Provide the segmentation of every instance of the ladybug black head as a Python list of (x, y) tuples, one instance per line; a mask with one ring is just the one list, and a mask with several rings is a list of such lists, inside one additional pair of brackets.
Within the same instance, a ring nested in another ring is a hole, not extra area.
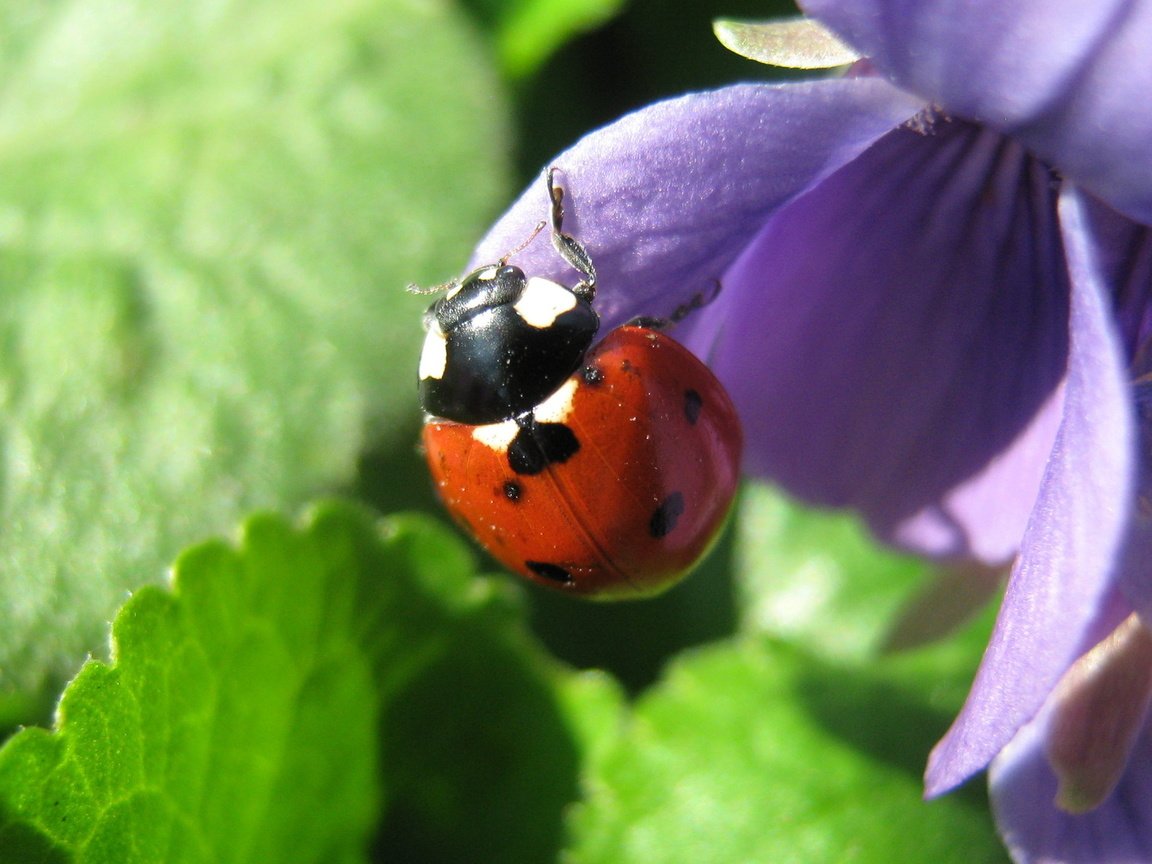
[(500, 422), (532, 410), (578, 369), (598, 329), (599, 319), (589, 300), (557, 282), (537, 277), (527, 278), (520, 268), (505, 265), (485, 267), (473, 272), (453, 291), (436, 301), (425, 314), (427, 335), (420, 365), (419, 390), (424, 411), (433, 416), (475, 425)]

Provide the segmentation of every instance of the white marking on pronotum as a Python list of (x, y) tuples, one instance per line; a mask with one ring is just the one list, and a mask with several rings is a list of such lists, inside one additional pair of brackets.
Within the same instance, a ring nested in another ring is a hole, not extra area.
[(514, 419), (498, 423), (475, 426), (472, 431), (472, 436), (474, 440), (500, 453), (506, 452), (520, 429)]
[(447, 343), (446, 336), (434, 321), (427, 333), (420, 358), (419, 367), (419, 376), (421, 380), (443, 378), (447, 364)]
[[(570, 378), (551, 396), (534, 409), (533, 414), (537, 422), (552, 423), (563, 423), (571, 413), (575, 394), (580, 382), (575, 378)], [(521, 429), (514, 419), (498, 423), (476, 426), (472, 430), (472, 436), (474, 440), (500, 453), (506, 452)]]
[(571, 291), (559, 284), (540, 277), (532, 277), (527, 280), (525, 288), (513, 308), (526, 323), (535, 328), (545, 329), (553, 325), (557, 317), (575, 307), (578, 299)]
[(547, 399), (535, 408), (533, 413), (538, 422), (555, 423), (562, 423), (566, 421), (573, 409), (574, 397), (579, 385), (578, 377), (571, 377), (560, 388)]

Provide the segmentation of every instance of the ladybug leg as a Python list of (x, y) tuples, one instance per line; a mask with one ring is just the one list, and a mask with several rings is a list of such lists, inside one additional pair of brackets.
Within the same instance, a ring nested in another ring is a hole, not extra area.
[(556, 251), (574, 268), (584, 277), (572, 290), (578, 297), (591, 301), (594, 296), (597, 276), (590, 255), (584, 245), (562, 229), (563, 217), (563, 189), (555, 180), (556, 168), (551, 166), (545, 173), (550, 206), (551, 240)]
[(719, 279), (713, 279), (707, 291), (702, 291), (685, 303), (677, 307), (669, 317), (672, 324), (678, 323), (694, 312), (711, 304), (718, 296), (723, 288)]
[(717, 279), (713, 279), (710, 288), (706, 291), (698, 293), (688, 301), (679, 306), (666, 318), (647, 316), (639, 316), (628, 321), (626, 326), (631, 326), (660, 331), (664, 331), (670, 329), (696, 311), (705, 307), (714, 301), (722, 289), (721, 282)]

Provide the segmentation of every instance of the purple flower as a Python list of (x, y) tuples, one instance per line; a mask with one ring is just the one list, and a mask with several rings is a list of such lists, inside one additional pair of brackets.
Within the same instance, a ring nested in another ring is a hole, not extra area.
[[(555, 159), (570, 194), (567, 226), (592, 250), (601, 281), (597, 302), (607, 328), (637, 314), (662, 315), (722, 284), (717, 300), (682, 323), (676, 335), (708, 361), (728, 388), (745, 422), (748, 470), (817, 505), (854, 508), (885, 540), (927, 555), (1001, 565), (1014, 561), (998, 623), (966, 706), (929, 761), (927, 792), (943, 793), (991, 763), (995, 812), (1019, 861), (1152, 861), (1152, 733), (1147, 724), (1148, 686), (1139, 670), (1152, 664), (1133, 610), (1152, 622), (1152, 547), (1145, 459), (1152, 446), (1152, 411), (1134, 379), (1148, 371), (1152, 326), (1152, 64), (1152, 2), (1057, 0), (808, 0), (805, 9), (871, 61), (858, 77), (788, 84), (736, 86), (656, 104), (592, 134)], [(476, 263), (495, 260), (522, 242), (545, 211), (543, 188), (534, 183), (476, 250)], [(546, 243), (534, 243), (515, 257), (524, 268), (557, 278), (566, 275)], [(1104, 719), (1114, 744), (1102, 755), (1089, 732)]]

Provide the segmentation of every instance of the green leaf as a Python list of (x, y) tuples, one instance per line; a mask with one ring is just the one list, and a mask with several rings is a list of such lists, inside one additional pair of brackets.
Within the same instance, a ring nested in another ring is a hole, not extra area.
[(247, 521), (238, 549), (218, 541), (193, 548), (179, 557), (172, 591), (150, 586), (135, 593), (113, 622), (114, 665), (91, 660), (64, 692), (53, 731), (26, 728), (0, 749), (0, 847), (5, 861), (174, 862), (362, 861), (370, 844), (384, 860), (532, 862), (549, 859), (562, 842), (564, 809), (577, 797), (579, 767), (606, 739), (580, 720), (619, 714), (620, 694), (598, 676), (569, 676), (549, 662), (522, 629), (523, 612), (505, 581), (477, 579), (471, 554), (450, 532), (422, 517), (391, 517), (378, 527), (368, 515), (346, 504), (319, 507), (306, 530), (296, 530), (279, 517), (259, 516)]
[(104, 625), (128, 589), (157, 578), (180, 547), (199, 537), (223, 530), (253, 506), (292, 506), (319, 490), (349, 483), (366, 437), (408, 447), (418, 414), (409, 374), (420, 340), (419, 313), (427, 300), (405, 294), (406, 282), (437, 282), (457, 271), (507, 181), (506, 113), (489, 64), (467, 26), (442, 3), (405, 0), (225, 0), (204, 5), (170, 0), (52, 3), (17, 0), (0, 8), (0, 276), (0, 411), (2, 526), (0, 530), (0, 693), (36, 686), (46, 673), (72, 670), (85, 651), (99, 649)]
[(919, 688), (874, 667), (834, 665), (764, 638), (715, 647), (679, 660), (662, 683), (642, 698), (617, 740), (594, 757), (586, 778), (586, 799), (571, 812), (569, 858), (572, 864), (654, 864), (690, 861), (705, 864), (852, 862), (933, 861), (939, 864), (1007, 861), (980, 795), (961, 794), (926, 803), (922, 800), (921, 774), (927, 749), (950, 721), (952, 712), (927, 705)]
[(418, 517), (392, 517), (377, 527), (368, 515), (346, 505), (326, 505), (303, 531), (269, 515), (248, 520), (239, 548), (209, 542), (180, 556), (172, 592), (149, 586), (136, 593), (114, 621), (114, 666), (91, 660), (64, 693), (54, 730), (25, 729), (0, 750), (0, 848), (22, 860), (109, 862), (361, 861), (369, 843), (381, 861), (551, 861), (566, 842), (573, 862), (784, 861), (1003, 861), (983, 800), (966, 793), (926, 805), (920, 799), (923, 758), (963, 699), (971, 651), (953, 643), (869, 664), (835, 663), (760, 636), (686, 655), (630, 710), (617, 683), (600, 673), (568, 674), (549, 661), (521, 627), (524, 613), (506, 579), (476, 579), (471, 553), (452, 533)]
[(880, 547), (855, 516), (844, 513), (823, 512), (798, 506), (773, 488), (758, 484), (747, 484), (737, 512), (737, 552), (736, 571), (739, 575), (739, 604), (742, 610), (742, 629), (796, 641), (812, 651), (834, 658), (857, 659), (873, 655), (883, 642), (893, 617), (932, 572), (929, 563)]
[(470, 556), (445, 532), (409, 519), (388, 522), (383, 543), (368, 516), (342, 505), (322, 507), (307, 532), (297, 532), (279, 518), (260, 516), (247, 521), (239, 550), (218, 542), (197, 547), (180, 556), (172, 591), (145, 587), (119, 612), (113, 627), (115, 664), (89, 661), (63, 695), (54, 732), (27, 728), (0, 750), (0, 844), (10, 860), (34, 860), (37, 851), (49, 860), (234, 862), (359, 860), (387, 790), (378, 785), (381, 713), (451, 649), (453, 622), (465, 622), (487, 640), (511, 620), (507, 603), (471, 577)]
[[(493, 628), (490, 621), (476, 620), (446, 631), (443, 654), (392, 704), (384, 719), (384, 761), (393, 798), (377, 841), (384, 860), (432, 862), (537, 862), (551, 860), (563, 841), (563, 812), (579, 795), (578, 779), (585, 748), (594, 746), (589, 732), (567, 714), (576, 706), (556, 691), (560, 676), (514, 628)], [(580, 712), (600, 710), (617, 695), (604, 679), (580, 680)]]
[(558, 47), (574, 35), (591, 30), (614, 17), (624, 5), (624, 0), (468, 0), (470, 4), (494, 33), (498, 55), (505, 75), (512, 79), (524, 79), (537, 69)]

